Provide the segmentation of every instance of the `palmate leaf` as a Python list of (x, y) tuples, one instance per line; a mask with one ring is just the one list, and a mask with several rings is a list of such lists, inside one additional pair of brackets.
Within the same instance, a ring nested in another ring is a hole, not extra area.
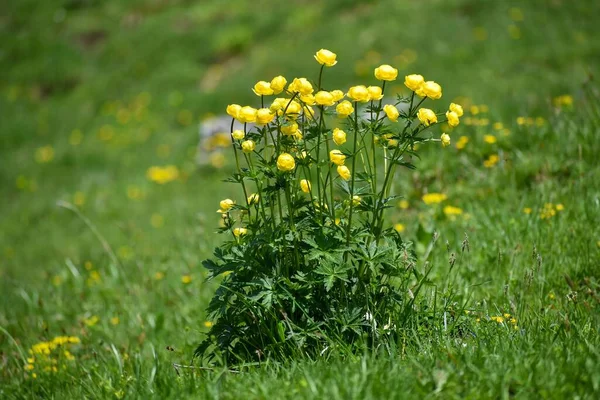
[(336, 280), (341, 280), (348, 283), (348, 271), (352, 269), (352, 265), (347, 263), (338, 263), (327, 261), (325, 261), (320, 263), (315, 272), (316, 273), (324, 276), (323, 281), (326, 291), (331, 290)]

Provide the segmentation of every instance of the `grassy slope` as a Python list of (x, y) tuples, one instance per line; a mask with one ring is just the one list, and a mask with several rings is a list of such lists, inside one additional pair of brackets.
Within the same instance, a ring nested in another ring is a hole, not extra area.
[[(591, 395), (600, 390), (597, 302), (599, 220), (598, 121), (582, 110), (588, 101), (581, 86), (598, 67), (600, 50), (593, 16), (600, 11), (596, 2), (533, 1), (522, 7), (524, 21), (512, 21), (509, 1), (366, 2), (341, 0), (326, 2), (262, 2), (262, 12), (252, 2), (230, 1), (225, 9), (220, 1), (186, 2), (94, 1), (48, 2), (16, 1), (0, 6), (1, 127), (0, 132), (0, 209), (0, 323), (25, 350), (35, 343), (64, 333), (82, 337), (75, 364), (66, 371), (25, 380), (15, 348), (6, 335), (0, 335), (0, 394), (15, 396), (110, 397), (122, 393), (165, 396), (202, 392), (227, 398), (262, 397), (275, 393), (292, 397), (407, 397), (443, 391), (444, 397), (491, 397), (512, 395), (558, 397), (575, 392)], [(492, 147), (480, 138), (492, 129), (461, 125), (453, 136), (466, 135), (472, 138), (465, 151), (426, 149), (418, 170), (397, 184), (412, 206), (393, 220), (407, 224), (407, 237), (425, 245), (429, 236), (416, 233), (437, 229), (442, 236), (432, 255), (439, 284), (446, 275), (446, 239), (457, 253), (466, 230), (472, 251), (459, 261), (458, 275), (452, 279), (462, 299), (473, 296), (472, 308), (483, 316), (510, 313), (518, 316), (520, 331), (490, 322), (478, 326), (477, 337), (462, 347), (453, 342), (405, 349), (403, 359), (301, 364), (284, 369), (267, 369), (238, 376), (208, 374), (206, 379), (177, 378), (168, 362), (185, 362), (204, 329), (204, 308), (213, 286), (204, 282), (200, 262), (219, 240), (211, 233), (218, 220), (213, 210), (218, 199), (238, 194), (219, 181), (228, 171), (195, 168), (196, 122), (208, 112), (220, 112), (229, 101), (252, 102), (251, 84), (280, 73), (290, 77), (317, 73), (311, 54), (322, 46), (337, 51), (340, 62), (326, 77), (333, 87), (372, 81), (371, 68), (384, 61), (399, 66), (401, 75), (418, 71), (442, 84), (446, 100), (462, 95), (489, 106), (489, 120), (502, 122), (513, 132)], [(450, 203), (464, 209), (472, 218), (450, 221), (418, 201), (423, 190), (446, 192)], [(82, 211), (108, 240), (120, 261), (116, 266), (88, 227), (74, 213), (56, 206), (58, 199), (73, 202), (78, 191)], [(183, 177), (161, 187), (145, 177), (148, 166), (177, 164)], [(549, 99), (564, 92), (575, 96), (575, 110), (553, 115)], [(544, 202), (563, 203), (567, 209), (547, 222), (538, 218)], [(548, 122), (543, 127), (518, 127), (514, 120), (520, 115), (544, 117)], [(482, 167), (483, 158), (500, 149), (506, 160), (490, 170)], [(35, 162), (36, 150), (51, 144), (55, 157), (48, 163)], [(531, 256), (534, 245), (542, 256), (541, 269)], [(508, 25), (519, 27), (520, 39), (511, 38)], [(92, 327), (82, 322), (95, 314), (101, 320)], [(79, 145), (72, 133), (77, 128), (84, 134)], [(578, 291), (578, 302), (566, 300), (571, 291)], [(125, 123), (127, 110), (142, 109)], [(180, 278), (189, 273), (193, 282), (184, 285)], [(574, 290), (565, 283), (565, 273), (574, 281)], [(530, 286), (524, 275), (535, 270)], [(127, 355), (122, 375), (118, 361)], [(533, 214), (523, 214), (523, 207), (533, 207)], [(101, 279), (92, 283), (93, 270)], [(109, 350), (115, 344), (119, 358)]]

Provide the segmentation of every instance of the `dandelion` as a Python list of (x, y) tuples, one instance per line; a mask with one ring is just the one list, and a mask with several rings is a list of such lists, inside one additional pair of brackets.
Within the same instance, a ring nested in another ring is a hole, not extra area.
[(428, 205), (437, 204), (441, 203), (447, 199), (447, 195), (442, 193), (428, 193), (422, 196), (422, 198), (423, 202)]
[(336, 58), (337, 56), (336, 54), (326, 49), (320, 49), (314, 56), (318, 63), (327, 67), (331, 67), (335, 65), (337, 62)]

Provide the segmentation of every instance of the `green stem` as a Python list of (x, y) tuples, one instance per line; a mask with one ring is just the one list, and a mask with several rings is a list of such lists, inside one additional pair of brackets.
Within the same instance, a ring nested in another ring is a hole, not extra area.
[(353, 206), (354, 202), (353, 199), (354, 195), (355, 175), (356, 151), (357, 147), (358, 131), (358, 105), (356, 101), (354, 103), (355, 112), (354, 127), (353, 154), (352, 159), (351, 181), (350, 194), (350, 199), (349, 214), (348, 223), (346, 235), (346, 245), (349, 245), (350, 239), (352, 221), (353, 211)]

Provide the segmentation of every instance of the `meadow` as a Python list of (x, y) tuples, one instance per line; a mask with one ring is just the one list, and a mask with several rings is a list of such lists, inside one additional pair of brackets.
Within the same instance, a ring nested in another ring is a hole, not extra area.
[[(598, 2), (555, 0), (505, 1), (468, 0), (396, 1), (227, 1), (142, 0), (112, 1), (6, 1), (0, 9), (0, 398), (334, 398), (598, 398), (600, 394), (600, 171), (598, 163), (600, 122)], [(242, 197), (235, 186), (222, 181), (235, 169), (228, 152), (208, 154), (199, 146), (198, 125), (224, 112), (228, 103), (252, 104), (258, 101), (251, 89), (256, 82), (277, 76), (317, 78), (319, 68), (312, 55), (322, 47), (337, 52), (340, 67), (327, 72), (330, 85), (344, 89), (357, 84), (374, 84), (373, 69), (384, 62), (400, 70), (389, 91), (404, 95), (403, 76), (417, 72), (443, 85), (444, 100), (462, 103), (465, 113), (447, 148), (426, 143), (414, 170), (402, 172), (393, 186), (404, 196), (386, 221), (414, 246), (419, 269), (432, 268), (423, 292), (449, 300), (444, 309), (464, 315), (466, 335), (448, 335), (443, 315), (433, 314), (431, 328), (415, 333), (391, 355), (384, 353), (305, 358), (241, 368), (188, 368), (195, 349), (213, 324), (205, 310), (218, 284), (201, 265), (224, 239), (215, 233), (220, 224), (219, 199)], [(206, 162), (198, 165), (198, 151)]]

